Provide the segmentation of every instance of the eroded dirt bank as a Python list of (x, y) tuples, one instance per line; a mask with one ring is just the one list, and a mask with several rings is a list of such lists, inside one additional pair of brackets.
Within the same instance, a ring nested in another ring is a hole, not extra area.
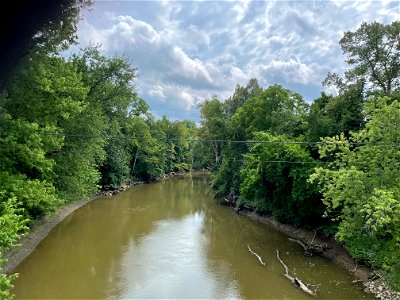
[(267, 216), (260, 216), (254, 212), (246, 211), (240, 211), (239, 214), (251, 218), (285, 234), (289, 237), (299, 240), (308, 245), (312, 243), (315, 245), (319, 245), (326, 244), (328, 249), (324, 252), (322, 256), (327, 258), (346, 269), (355, 277), (355, 281), (361, 281), (364, 285), (366, 291), (374, 295), (377, 299), (392, 300), (400, 300), (400, 293), (394, 291), (388, 287), (384, 280), (380, 277), (379, 273), (365, 266), (358, 265), (355, 261), (341, 245), (333, 239), (327, 239), (317, 236), (316, 237), (314, 232), (300, 228), (296, 228), (286, 224), (282, 224), (276, 221), (273, 217)]

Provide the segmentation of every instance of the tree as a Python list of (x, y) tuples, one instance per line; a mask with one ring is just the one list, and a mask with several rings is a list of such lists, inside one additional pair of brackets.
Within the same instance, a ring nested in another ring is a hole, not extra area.
[(173, 155), (171, 153), (171, 144), (168, 143), (167, 138), (167, 132), (164, 130), (169, 127), (169, 120), (165, 119), (157, 120), (151, 115), (147, 120), (140, 118), (136, 118), (134, 123), (131, 129), (138, 138), (136, 140), (137, 146), (134, 157), (132, 169), (134, 169), (133, 173), (136, 178), (149, 182), (154, 180), (158, 177), (165, 174), (167, 172), (171, 171)]
[[(343, 135), (324, 139), (326, 143), (319, 148), (321, 157), (334, 157), (335, 161), (325, 167), (319, 167), (311, 177), (311, 182), (319, 183), (323, 196), (323, 201), (326, 206), (326, 216), (340, 222), (336, 236), (340, 241), (344, 242), (347, 248), (355, 258), (366, 261), (377, 267), (382, 268), (387, 271), (388, 277), (394, 285), (400, 288), (400, 252), (398, 247), (400, 240), (400, 180), (398, 174), (400, 167), (400, 151), (399, 147), (400, 133), (399, 127), (400, 121), (400, 103), (384, 96), (376, 101), (370, 100), (366, 106), (369, 120), (366, 124), (364, 129), (351, 135), (349, 141)], [(356, 148), (349, 143), (356, 143)]]
[[(80, 55), (73, 55), (70, 62), (81, 76), (83, 84), (89, 89), (86, 97), (88, 117), (83, 118), (85, 126), (92, 124), (89, 128), (93, 131), (87, 133), (89, 140), (94, 141), (97, 135), (97, 143), (93, 143), (93, 149), (96, 145), (100, 148), (90, 154), (94, 161), (86, 165), (100, 166), (100, 175), (93, 171), (86, 177), (99, 181), (101, 176), (101, 185), (105, 188), (117, 188), (131, 179), (130, 165), (131, 159), (131, 142), (127, 136), (128, 132), (126, 126), (130, 117), (147, 113), (148, 105), (138, 97), (132, 82), (137, 74), (135, 69), (125, 57), (116, 57), (108, 58), (103, 55), (97, 46), (91, 45), (83, 50)], [(108, 142), (104, 141), (105, 137), (109, 137)], [(105, 153), (101, 153), (105, 144)], [(100, 135), (104, 136), (103, 140), (99, 139)], [(92, 188), (98, 188), (93, 183)], [(88, 130), (82, 127), (82, 131)]]
[(205, 140), (209, 146), (209, 150), (210, 154), (214, 158), (214, 162), (210, 161), (213, 167), (219, 166), (220, 162), (222, 150), (222, 144), (221, 140), (225, 139), (225, 126), (226, 118), (224, 112), (223, 105), (218, 99), (214, 98), (213, 99), (204, 101), (200, 106), (201, 122), (202, 127), (199, 132), (199, 135), (202, 140)]
[(34, 2), (21, 0), (9, 2), (7, 9), (1, 10), (0, 25), (0, 38), (3, 44), (8, 46), (0, 49), (0, 92), (3, 92), (4, 84), (12, 74), (18, 75), (17, 70), (30, 60), (28, 59), (38, 54), (42, 55), (46, 55), (50, 53), (57, 53), (68, 48), (71, 43), (75, 43), (77, 39), (76, 32), (77, 24), (80, 18), (80, 11), (85, 8), (90, 7), (93, 1), (91, 0), (43, 0)]
[(233, 135), (236, 139), (247, 139), (252, 138), (253, 133), (257, 131), (268, 131), (274, 134), (286, 134), (290, 136), (299, 136), (305, 129), (305, 115), (308, 110), (308, 106), (300, 95), (290, 91), (278, 85), (272, 85), (244, 103), (231, 118), (229, 127), (232, 129)]
[(400, 21), (396, 21), (390, 24), (386, 25), (375, 22), (369, 24), (364, 22), (355, 32), (350, 31), (346, 32), (340, 42), (343, 53), (347, 55), (347, 62), (352, 68), (346, 72), (346, 76), (349, 81), (355, 82), (362, 80), (371, 85), (373, 89), (377, 88), (387, 95), (391, 94), (395, 90), (399, 89), (400, 81)]
[(237, 110), (237, 109), (245, 103), (245, 101), (253, 97), (262, 91), (262, 89), (259, 85), (257, 79), (253, 78), (251, 78), (245, 87), (243, 87), (239, 85), (236, 86), (234, 94), (226, 100), (225, 99), (224, 105), (224, 109), (228, 117), (232, 116)]
[(307, 116), (307, 131), (306, 135), (308, 140), (314, 142), (319, 141), (321, 137), (332, 136), (344, 133), (347, 137), (351, 131), (361, 130), (364, 124), (363, 115), (363, 106), (364, 98), (362, 94), (362, 87), (355, 85), (350, 86), (339, 95), (335, 97), (322, 93), (320, 97), (314, 101), (311, 105), (310, 111)]

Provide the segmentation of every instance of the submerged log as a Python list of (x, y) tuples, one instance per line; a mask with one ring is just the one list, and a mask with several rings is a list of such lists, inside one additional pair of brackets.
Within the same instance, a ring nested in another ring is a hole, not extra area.
[(249, 245), (247, 245), (247, 247), (250, 253), (251, 253), (256, 256), (261, 264), (262, 265), (265, 267), (266, 265), (263, 261), (261, 257), (256, 253), (252, 251)]
[(289, 273), (289, 269), (279, 256), (279, 252), (277, 249), (276, 252), (277, 258), (283, 266), (285, 270), (285, 272), (283, 275), (291, 281), (293, 285), (305, 292), (313, 296), (317, 295), (316, 294), (316, 291), (313, 291), (299, 279), (296, 277), (292, 277)]

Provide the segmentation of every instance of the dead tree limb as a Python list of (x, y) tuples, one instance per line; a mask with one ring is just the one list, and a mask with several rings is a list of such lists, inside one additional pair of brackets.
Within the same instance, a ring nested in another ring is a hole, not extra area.
[(266, 265), (263, 261), (261, 257), (256, 253), (252, 251), (249, 245), (247, 245), (247, 249), (248, 247), (249, 252), (256, 256), (261, 264), (265, 267)]
[(312, 244), (315, 238), (315, 234), (310, 244), (308, 245), (307, 245), (302, 241), (298, 239), (288, 238), (289, 241), (294, 242), (298, 244), (305, 250), (305, 254), (309, 256), (317, 255), (321, 256), (323, 253), (329, 249), (328, 245), (325, 243), (324, 243), (320, 245), (314, 245)]
[(315, 229), (314, 234), (314, 235), (310, 243), (310, 245), (311, 247), (316, 236), (316, 232), (317, 232)]
[(296, 277), (292, 277), (289, 273), (289, 269), (279, 256), (279, 252), (280, 251), (276, 250), (277, 256), (277, 258), (283, 266), (285, 270), (285, 274), (282, 274), (291, 281), (293, 285), (305, 292), (313, 296), (317, 295), (316, 294), (316, 292), (309, 289), (307, 285), (304, 284), (301, 280)]
[(308, 246), (301, 241), (301, 240), (290, 238), (288, 238), (289, 241), (294, 242), (298, 244), (302, 247), (303, 247), (305, 251), (308, 251)]

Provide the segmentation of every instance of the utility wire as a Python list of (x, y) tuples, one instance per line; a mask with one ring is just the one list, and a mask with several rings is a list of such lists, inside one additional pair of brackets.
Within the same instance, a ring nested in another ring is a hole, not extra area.
[[(176, 142), (180, 141), (185, 142), (225, 143), (248, 144), (255, 144), (286, 145), (294, 144), (297, 145), (312, 145), (316, 146), (321, 145), (351, 145), (360, 146), (364, 145), (383, 146), (400, 146), (400, 143), (395, 142), (391, 143), (354, 142), (332, 141), (326, 142), (322, 141), (318, 142), (292, 141), (268, 141), (246, 140), (213, 139), (183, 139), (148, 137), (140, 137), (133, 135), (101, 135), (79, 134), (69, 134), (53, 132), (38, 132), (43, 135), (66, 137), (78, 137), (93, 138), (116, 139), (134, 139), (142, 141), (150, 140), (153, 141), (171, 141)], [(258, 162), (267, 163), (271, 163), (304, 164), (302, 165), (311, 164), (327, 164), (332, 162), (321, 161), (317, 160), (313, 161), (299, 161), (277, 160), (258, 160)], [(240, 159), (233, 159), (223, 158), (223, 160), (234, 162), (245, 162), (248, 160)]]
[[(282, 163), (301, 164), (321, 164), (332, 163), (330, 162), (320, 161), (314, 160), (316, 161), (297, 161), (279, 160), (256, 160), (257, 164), (258, 162), (269, 163)], [(247, 162), (247, 160), (241, 159), (230, 159), (224, 158), (221, 160), (225, 160), (235, 162)]]
[(400, 142), (360, 142), (338, 141), (321, 141), (317, 142), (305, 141), (270, 141), (248, 140), (241, 140), (219, 139), (185, 139), (148, 137), (140, 137), (133, 135), (101, 135), (79, 134), (72, 134), (44, 132), (38, 132), (39, 134), (52, 136), (71, 137), (101, 138), (108, 139), (128, 139), (133, 138), (137, 140), (172, 141), (195, 142), (233, 143), (244, 144), (270, 144), (275, 145), (286, 144), (309, 145), (353, 145), (360, 146), (365, 145), (388, 146), (400, 146)]

